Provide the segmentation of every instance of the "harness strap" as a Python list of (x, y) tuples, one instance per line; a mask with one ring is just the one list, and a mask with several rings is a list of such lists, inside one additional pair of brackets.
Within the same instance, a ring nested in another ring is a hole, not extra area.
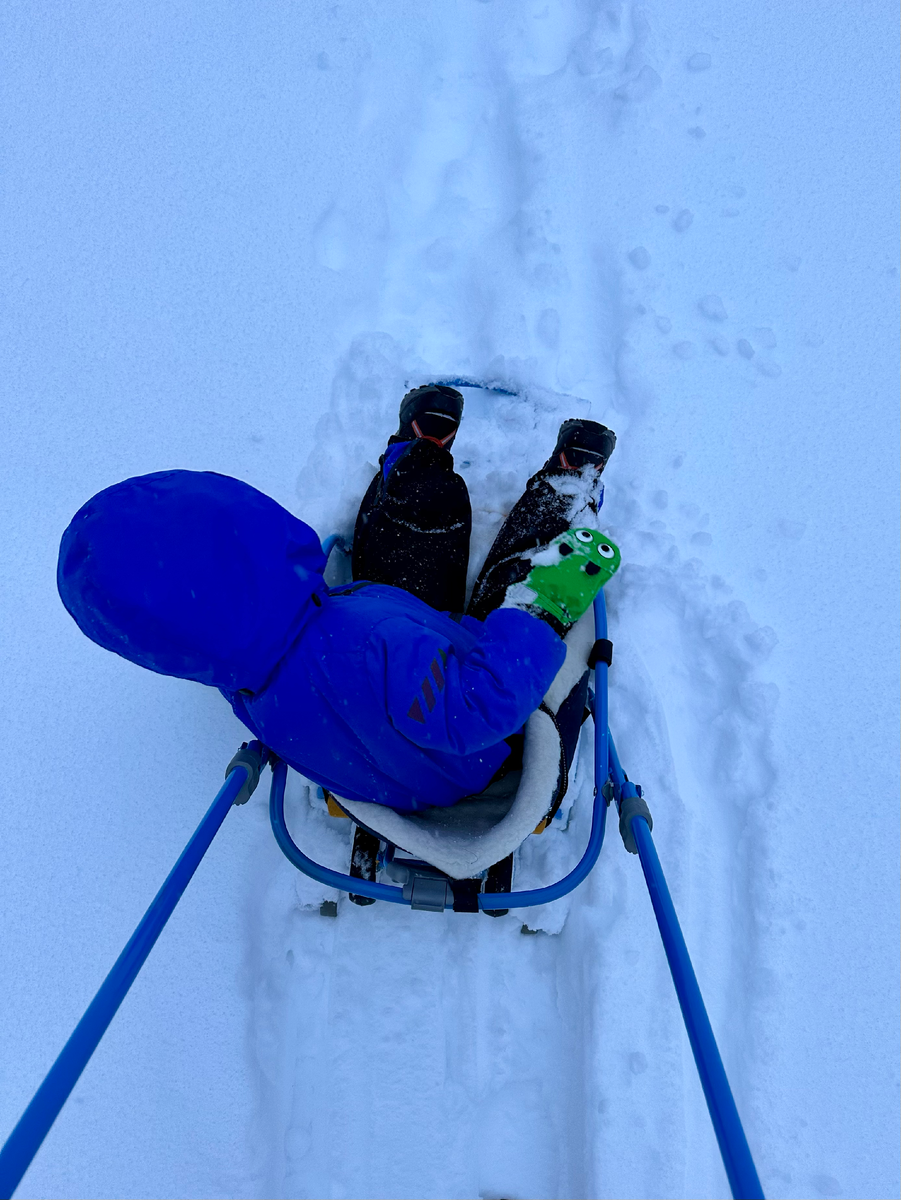
[(603, 638), (595, 641), (588, 658), (588, 665), (592, 670), (598, 662), (603, 662), (610, 666), (612, 662), (613, 644), (609, 639)]

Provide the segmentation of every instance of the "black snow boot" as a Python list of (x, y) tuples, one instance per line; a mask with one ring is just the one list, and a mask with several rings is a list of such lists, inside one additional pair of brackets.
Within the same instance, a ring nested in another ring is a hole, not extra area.
[(424, 439), (450, 450), (462, 416), (464, 401), (460, 393), (449, 386), (432, 384), (416, 388), (406, 394), (400, 406), (398, 432), (389, 439), (389, 444), (416, 439)]
[(370, 484), (358, 512), (353, 540), (352, 579), (392, 585), (408, 591), (440, 611), (462, 612), (464, 607), (471, 527), (471, 507), (465, 481), (455, 473), (450, 449), (462, 415), (463, 397), (455, 389), (441, 385), (427, 385), (407, 393), (400, 406), (400, 430), (389, 439), (388, 449), (380, 460), (380, 470)]
[(599, 506), (601, 487), (600, 476), (617, 440), (613, 431), (596, 422), (575, 418), (563, 422), (552, 454), (543, 467), (528, 481), (525, 492), (509, 514), (497, 535), (474, 587), (468, 608), (468, 614), (484, 621), (489, 613), (503, 603), (508, 585), (525, 579), (530, 569), (529, 552), (546, 545), (569, 528), (593, 524)]
[(575, 470), (585, 466), (594, 466), (599, 473), (603, 470), (612, 453), (616, 443), (616, 437), (612, 430), (599, 423), (584, 419), (575, 418), (564, 421), (560, 428), (556, 445), (553, 452), (543, 467), (543, 471)]

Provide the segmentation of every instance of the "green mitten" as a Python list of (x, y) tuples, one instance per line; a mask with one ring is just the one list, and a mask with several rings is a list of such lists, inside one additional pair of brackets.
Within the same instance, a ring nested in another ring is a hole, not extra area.
[(508, 586), (504, 607), (518, 607), (537, 616), (549, 615), (553, 626), (561, 625), (564, 631), (581, 617), (591, 604), (600, 590), (620, 566), (621, 556), (619, 548), (604, 535), (594, 529), (578, 528), (565, 531), (546, 546), (530, 555), (531, 570), (525, 580)]

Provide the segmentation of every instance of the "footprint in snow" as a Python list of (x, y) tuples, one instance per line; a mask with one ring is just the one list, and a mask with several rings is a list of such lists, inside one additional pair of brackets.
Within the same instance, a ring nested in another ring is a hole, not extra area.
[(614, 96), (619, 100), (626, 102), (639, 102), (646, 99), (662, 85), (661, 77), (649, 66), (643, 66), (636, 77), (615, 89)]
[(640, 1052), (634, 1052), (629, 1055), (629, 1065), (631, 1073), (636, 1075), (643, 1074), (648, 1068), (648, 1061), (646, 1056)]
[(640, 270), (646, 269), (649, 265), (651, 260), (650, 255), (645, 247), (639, 246), (629, 252), (628, 257), (633, 266)]
[(554, 350), (558, 347), (560, 331), (560, 319), (558, 311), (553, 308), (547, 308), (541, 313), (538, 319), (536, 327), (536, 334), (540, 341), (550, 350)]
[(335, 271), (342, 271), (348, 264), (350, 255), (348, 250), (349, 230), (345, 216), (336, 206), (331, 205), (321, 217), (313, 235), (313, 245), (317, 259), (322, 266)]
[(689, 228), (693, 222), (694, 218), (694, 214), (688, 209), (684, 209), (679, 211), (673, 219), (672, 226), (677, 232), (683, 232)]
[(782, 518), (776, 522), (774, 528), (775, 532), (789, 540), (794, 541), (799, 541), (803, 536), (806, 531), (807, 526), (806, 522)]
[(455, 258), (455, 252), (451, 238), (438, 238), (427, 247), (423, 253), (423, 260), (426, 267), (433, 272), (445, 272), (453, 265)]
[(702, 314), (709, 319), (714, 321), (721, 322), (727, 320), (727, 314), (723, 303), (720, 297), (715, 294), (710, 294), (701, 298), (698, 303), (698, 307)]

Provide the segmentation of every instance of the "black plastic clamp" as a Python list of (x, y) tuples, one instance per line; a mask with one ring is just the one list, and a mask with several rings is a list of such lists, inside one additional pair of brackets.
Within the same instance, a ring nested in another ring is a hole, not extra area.
[(258, 785), (262, 769), (267, 759), (267, 751), (257, 740), (250, 743), (243, 743), (229, 763), (225, 774), (227, 778), (236, 767), (242, 766), (247, 769), (247, 775), (244, 783), (234, 800), (234, 805), (242, 805), (248, 801)]
[(598, 662), (603, 662), (610, 667), (612, 663), (613, 643), (609, 639), (603, 638), (595, 641), (588, 657), (588, 666), (593, 670)]

